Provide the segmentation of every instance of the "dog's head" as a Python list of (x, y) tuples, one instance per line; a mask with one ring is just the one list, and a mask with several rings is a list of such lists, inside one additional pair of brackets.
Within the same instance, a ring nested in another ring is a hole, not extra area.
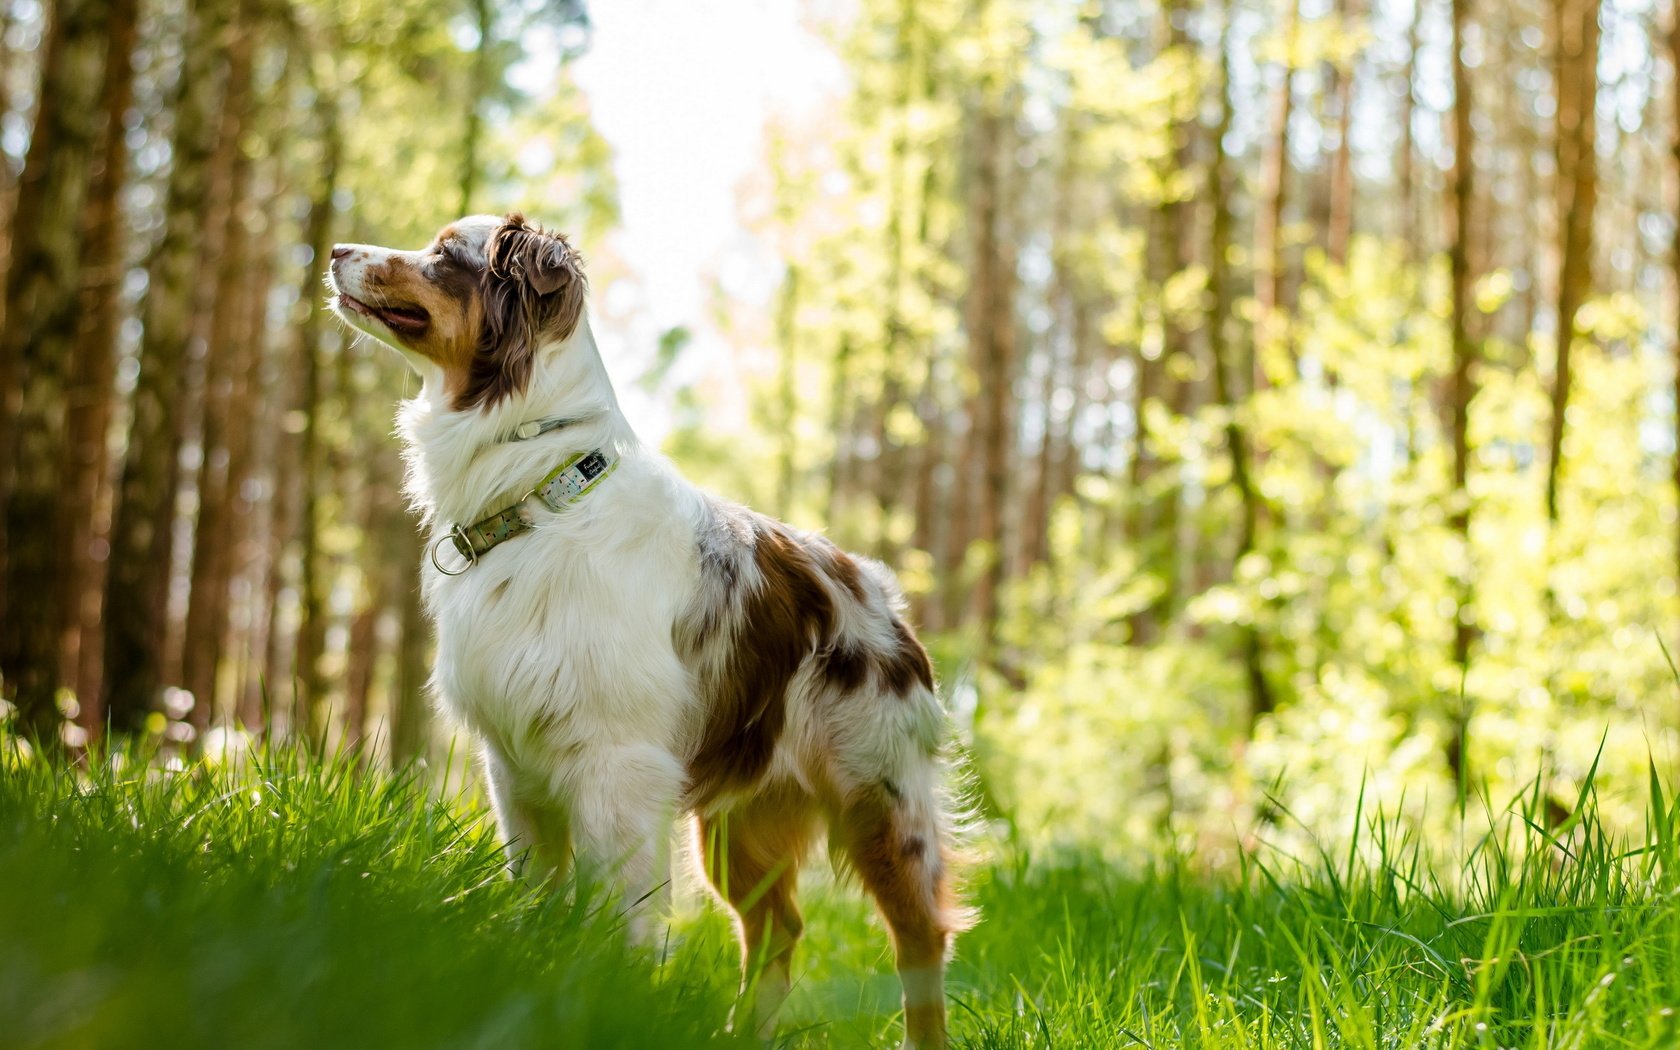
[(340, 244), (333, 248), (329, 276), (334, 311), (348, 324), (401, 351), (425, 372), (432, 366), (441, 372), (451, 404), (459, 410), (490, 406), (527, 388), (539, 349), (562, 342), (575, 331), (582, 317), (587, 289), (581, 257), (562, 236), (528, 224), (520, 214), (469, 217), (444, 227), (428, 247), (413, 252), (359, 244)]

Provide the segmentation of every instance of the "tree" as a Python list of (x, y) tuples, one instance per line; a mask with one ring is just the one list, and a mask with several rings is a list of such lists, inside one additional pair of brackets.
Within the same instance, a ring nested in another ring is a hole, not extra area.
[(1289, 135), (1294, 93), (1294, 69), (1299, 38), (1300, 0), (1287, 0), (1282, 42), (1283, 53), (1279, 79), (1273, 90), (1265, 153), (1262, 163), (1254, 229), (1254, 284), (1256, 305), (1254, 371), (1256, 385), (1263, 386), (1268, 382), (1266, 360), (1272, 346), (1282, 340), (1280, 310), (1285, 307), (1283, 300), (1284, 265), (1282, 232), (1290, 170), (1289, 157)]
[(1559, 234), (1555, 358), (1551, 396), (1551, 423), (1548, 433), (1545, 502), (1548, 523), (1555, 525), (1558, 519), (1558, 487), (1572, 374), (1572, 349), (1577, 336), (1577, 315), (1592, 286), (1593, 227), (1597, 196), (1595, 115), (1598, 83), (1599, 0), (1561, 0), (1555, 7), (1556, 158), (1559, 214)]
[(25, 728), (47, 739), (56, 725), (64, 615), (62, 578), (69, 570), (70, 553), (62, 541), (67, 513), (58, 475), (66, 433), (66, 384), (79, 369), (69, 363), (88, 348), (77, 343), (82, 265), (81, 226), (103, 111), (99, 105), (104, 66), (113, 29), (110, 8), (99, 0), (62, 0), (53, 6), (46, 37), (39, 104), (18, 194), (0, 337), (0, 505), (4, 511), (0, 534), (4, 581), (0, 594), (0, 672)]
[[(1673, 464), (1673, 475), (1676, 499), (1680, 504), (1680, 309), (1677, 309), (1672, 356), (1674, 366), (1672, 387), (1675, 405), (1674, 434), (1676, 443)], [(1676, 292), (1675, 302), (1680, 304), (1680, 224), (1675, 224), (1671, 229), (1670, 259)], [(1680, 2), (1673, 5), (1669, 38), (1671, 61), (1675, 69), (1680, 69)], [(1677, 177), (1676, 184), (1680, 187), (1680, 117), (1678, 115), (1671, 132), (1670, 148)], [(1680, 115), (1680, 75), (1672, 79), (1674, 113)], [(1676, 569), (1680, 573), (1680, 522), (1676, 522)], [(1676, 193), (1675, 214), (1680, 214), (1680, 192)]]
[[(1459, 544), (1458, 563), (1454, 570), (1456, 587), (1451, 658), (1462, 680), (1468, 670), (1474, 629), (1471, 619), (1470, 519), (1468, 415), (1475, 389), (1473, 371), (1477, 354), (1468, 329), (1472, 298), (1468, 245), (1474, 197), (1474, 162), (1472, 141), (1472, 97), (1464, 43), (1468, 0), (1452, 0), (1453, 127), (1454, 131), (1449, 203), (1451, 308), (1450, 317), (1452, 368), (1447, 400), (1447, 430), (1450, 436), (1452, 475), (1448, 522)], [(1469, 781), (1467, 748), (1469, 714), (1466, 698), (1460, 697), (1446, 759), (1462, 796)]]
[(327, 571), (321, 548), (322, 527), (318, 478), (326, 472), (325, 447), (321, 431), (322, 410), (328, 394), (321, 315), (313, 293), (320, 280), (314, 269), (328, 258), (333, 241), (334, 199), (342, 162), (343, 144), (338, 103), (328, 92), (320, 91), (316, 108), (317, 127), (322, 141), (323, 163), (313, 190), (305, 230), (305, 243), (309, 244), (311, 264), (302, 277), (297, 299), (302, 316), (297, 319), (297, 355), (303, 369), (300, 404), (304, 425), (298, 458), (302, 469), (299, 574), (301, 617), (295, 645), (294, 671), (297, 705), (293, 718), (307, 740), (318, 743), (324, 740), (326, 688), (321, 659), (325, 647)]
[(81, 226), (81, 322), (66, 395), (67, 431), (58, 472), (63, 480), (68, 559), (59, 572), (59, 602), (66, 645), (64, 676), (77, 692), (82, 727), (95, 736), (103, 729), (102, 678), (103, 558), (97, 556), (93, 546), (104, 539), (97, 512), (109, 498), (107, 439), (114, 404), (118, 330), (123, 316), (121, 293), (126, 266), (126, 225), (119, 198), (129, 172), (126, 118), (134, 94), (134, 51), (138, 36), (138, 0), (113, 0), (109, 8), (109, 42), (98, 106), (103, 128)]
[(168, 583), (172, 569), (171, 547), (179, 473), (179, 453), (187, 422), (179, 398), (196, 329), (205, 306), (202, 277), (214, 270), (200, 249), (210, 190), (210, 159), (215, 146), (218, 108), (225, 68), (223, 0), (194, 0), (189, 9), (181, 72), (171, 101), (174, 123), (163, 232), (149, 262), (137, 382), (132, 401), (132, 417), (114, 511), (105, 607), (105, 672), (107, 707), (113, 727), (140, 730), (164, 683)]
[[(1013, 422), (1010, 411), (1016, 364), (1014, 286), (1014, 250), (1007, 228), (1009, 209), (1008, 159), (1011, 150), (1010, 85), (1002, 74), (1000, 55), (993, 51), (975, 89), (971, 165), (968, 191), (973, 272), (966, 317), (967, 333), (976, 384), (971, 403), (965, 474), (973, 486), (973, 540), (981, 545), (984, 561), (970, 598), (971, 616), (979, 626), (981, 660), (992, 659), (999, 612), (999, 591), (1005, 575), (1004, 511), (1011, 496), (1009, 472)], [(992, 13), (989, 5), (982, 5), (980, 24), (986, 26)]]
[(182, 660), (182, 685), (195, 697), (190, 720), (201, 731), (208, 726), (215, 708), (233, 550), (230, 528), (235, 485), (238, 481), (232, 448), (242, 421), (233, 414), (237, 386), (247, 381), (254, 362), (245, 344), (245, 293), (252, 274), (248, 211), (252, 165), (243, 140), (252, 119), (252, 65), (255, 28), (242, 19), (234, 26), (228, 50), (228, 69), (215, 154), (211, 162), (215, 192), (213, 252), (223, 262), (216, 274), (205, 353), (204, 412), (199, 441), (198, 502)]

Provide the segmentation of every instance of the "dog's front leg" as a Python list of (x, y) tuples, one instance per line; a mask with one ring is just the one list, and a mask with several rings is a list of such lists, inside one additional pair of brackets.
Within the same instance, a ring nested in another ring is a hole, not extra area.
[(602, 879), (619, 897), (619, 906), (626, 917), (632, 942), (657, 949), (668, 913), (670, 873), (669, 848), (670, 832), (685, 775), (681, 763), (669, 752), (652, 744), (639, 744), (595, 750), (578, 762), (568, 787), (577, 864), (581, 877)]
[(557, 888), (568, 875), (572, 849), (568, 818), (564, 808), (550, 801), (537, 800), (521, 793), (508, 764), (488, 743), (481, 752), (481, 761), (509, 872), (515, 878), (526, 878)]

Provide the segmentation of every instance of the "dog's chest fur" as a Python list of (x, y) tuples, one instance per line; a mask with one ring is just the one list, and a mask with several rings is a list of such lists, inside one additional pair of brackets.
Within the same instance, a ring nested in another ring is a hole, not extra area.
[(564, 776), (565, 756), (579, 748), (644, 741), (680, 753), (699, 713), (692, 675), (678, 658), (672, 643), (673, 628), (693, 590), (697, 563), (691, 524), (677, 500), (681, 493), (644, 461), (627, 462), (583, 502), (558, 515), (540, 514), (536, 529), (500, 546), (459, 577), (429, 573), (428, 601), (437, 626), (437, 686), (458, 717), (491, 740), (514, 768)]

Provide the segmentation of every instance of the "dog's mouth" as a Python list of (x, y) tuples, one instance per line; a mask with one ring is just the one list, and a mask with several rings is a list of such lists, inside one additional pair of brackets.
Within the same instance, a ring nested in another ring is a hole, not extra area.
[(340, 290), (338, 297), (341, 308), (372, 318), (398, 334), (413, 336), (423, 335), (429, 325), (430, 319), (427, 311), (417, 306), (375, 306), (364, 302)]

